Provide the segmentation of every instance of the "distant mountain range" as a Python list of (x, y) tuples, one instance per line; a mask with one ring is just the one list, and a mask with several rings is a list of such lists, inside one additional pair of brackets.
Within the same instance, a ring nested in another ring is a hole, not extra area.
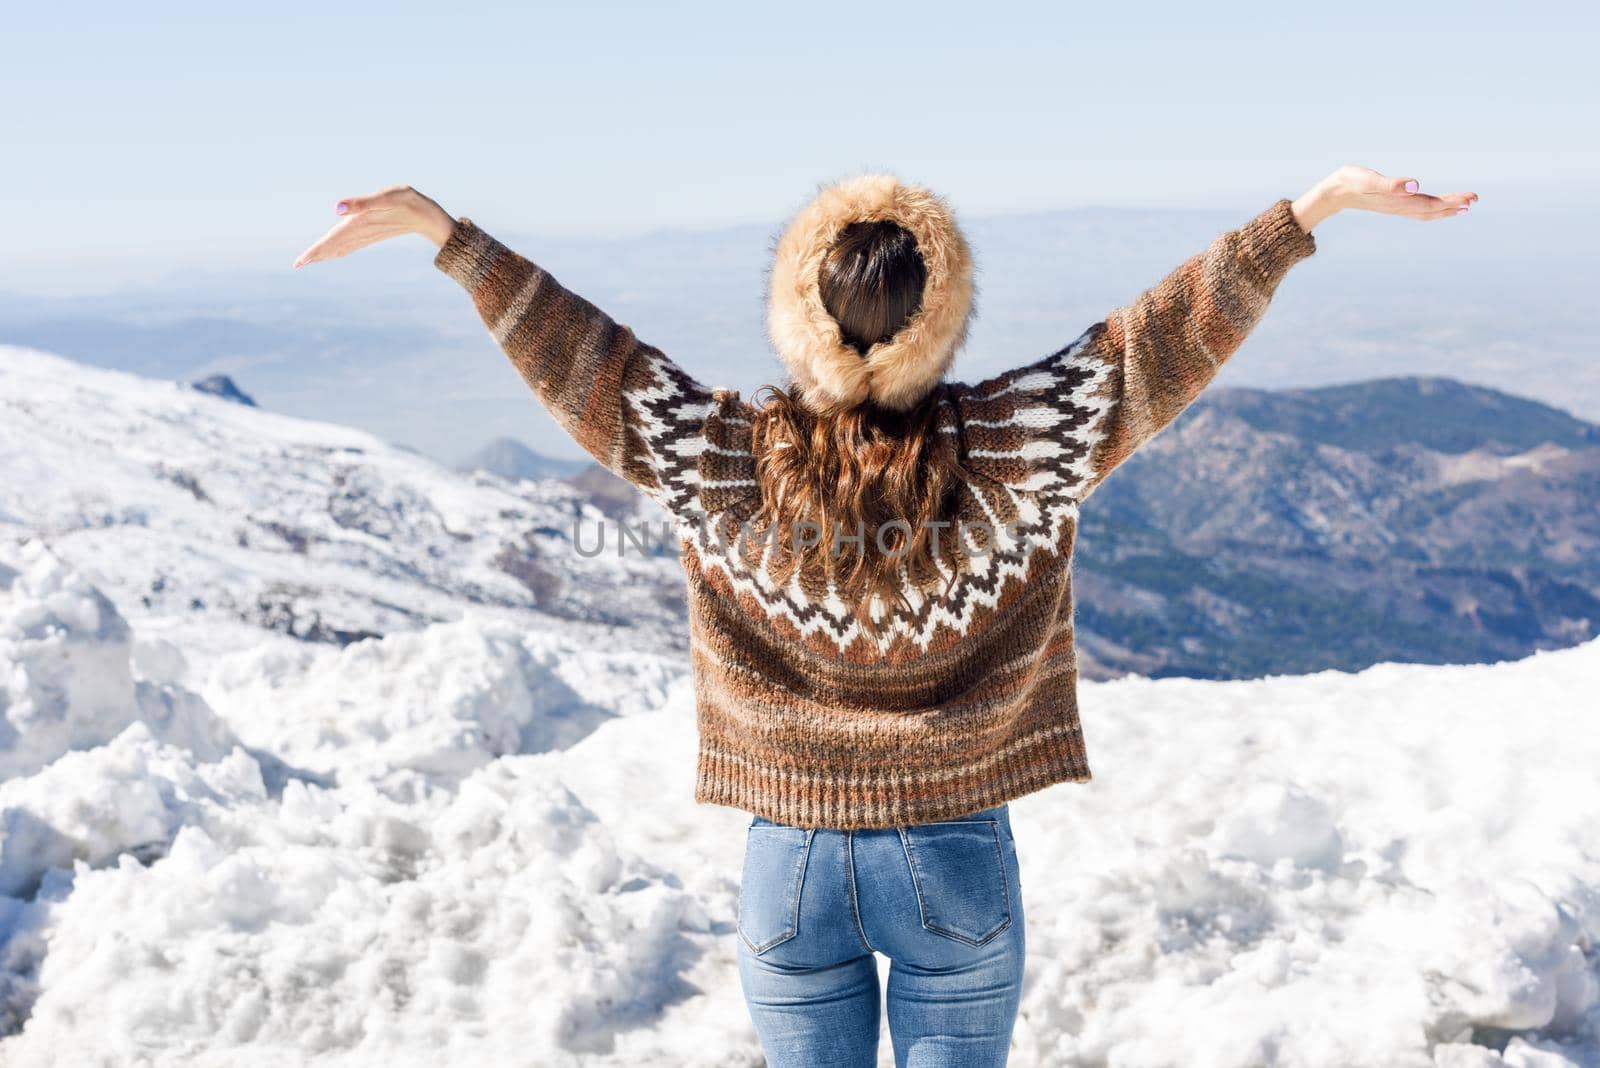
[(575, 474), (590, 465), (591, 461), (551, 457), (536, 452), (523, 443), (511, 438), (497, 438), (456, 465), (458, 471), (467, 472), (482, 470), (510, 480), (560, 478)]
[(1600, 427), (1539, 403), (1444, 378), (1404, 377), (1301, 390), (1211, 389), (1085, 502), (1077, 552), (1079, 643), (1087, 676), (1119, 673), (1228, 677), (1358, 668), (1386, 659), (1419, 662), (1493, 661), (1580, 642), (1600, 632)]

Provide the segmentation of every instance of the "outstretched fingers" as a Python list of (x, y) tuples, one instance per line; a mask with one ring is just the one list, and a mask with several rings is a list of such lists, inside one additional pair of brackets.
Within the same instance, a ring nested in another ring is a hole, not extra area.
[(334, 212), (343, 217), (294, 261), (293, 267), (297, 269), (311, 263), (340, 257), (387, 238), (411, 232), (416, 221), (411, 199), (416, 195), (409, 185), (392, 185), (368, 195), (345, 197), (335, 203)]
[(349, 242), (348, 237), (350, 220), (348, 218), (338, 223), (310, 246), (294, 261), (293, 267), (297, 269), (307, 264), (343, 256), (354, 250), (354, 246)]
[(1476, 193), (1460, 192), (1441, 195), (1432, 195), (1413, 190), (1405, 191), (1403, 185), (1399, 191), (1389, 190), (1364, 198), (1363, 206), (1375, 211), (1423, 220), (1429, 220), (1452, 217), (1465, 213), (1478, 198)]
[(1421, 212), (1414, 217), (1427, 220), (1455, 217), (1468, 211), (1472, 203), (1479, 199), (1475, 193), (1459, 192), (1437, 196), (1427, 196)]
[(1396, 213), (1423, 220), (1430, 220), (1453, 217), (1465, 213), (1478, 198), (1475, 192), (1457, 192), (1441, 195), (1433, 195), (1420, 192), (1417, 180), (1413, 178), (1396, 179), (1394, 184), (1399, 186), (1382, 199), (1393, 206), (1389, 208)]

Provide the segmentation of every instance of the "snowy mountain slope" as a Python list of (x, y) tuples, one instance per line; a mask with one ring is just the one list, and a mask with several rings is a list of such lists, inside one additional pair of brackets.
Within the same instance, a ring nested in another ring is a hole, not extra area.
[(133, 618), (151, 616), (224, 626), (243, 623), (315, 640), (342, 642), (456, 617), (475, 606), (523, 623), (556, 617), (577, 623), (634, 626), (655, 632), (662, 648), (681, 647), (681, 573), (671, 556), (618, 555), (615, 529), (574, 490), (553, 482), (509, 482), (486, 474), (468, 478), (365, 433), (252, 409), (170, 383), (89, 367), (37, 351), (0, 345), (0, 538), (10, 529), (41, 534)]
[[(326, 1065), (755, 1066), (763, 1063), (737, 987), (734, 922), (746, 813), (693, 803), (693, 693), (685, 657), (644, 626), (601, 626), (462, 595), (469, 579), (488, 589), (494, 573), (466, 542), (428, 560), (415, 509), (387, 540), (349, 536), (310, 505), (330, 483), (318, 447), (350, 444), (335, 430), (291, 421), (236, 424), (152, 385), (29, 354), (30, 394), (19, 399), (15, 352), (0, 353), (0, 497), (8, 516), (0, 558), (0, 1065)], [(1011, 1064), (1022, 1066), (1415, 1066), (1493, 1068), (1600, 1064), (1600, 739), (1593, 726), (1600, 641), (1503, 664), (1443, 667), (1402, 665), (1235, 682), (1133, 678), (1083, 685), (1080, 698), (1096, 779), (1014, 801), (1028, 933), (1028, 976)], [(320, 609), (365, 626), (381, 616), (372, 593), (448, 616), (351, 643), (304, 641), (227, 613), (217, 591), (314, 565)], [(533, 514), (546, 487), (474, 483), (363, 439), (374, 497), (395, 500), (407, 484), (455, 531), (509, 499)], [(234, 546), (206, 524), (237, 523), (239, 512), (328, 535), (324, 556)], [(193, 510), (148, 473), (171, 453), (227, 510)], [(185, 561), (171, 573), (207, 606), (144, 594), (136, 569), (170, 557)], [(141, 507), (146, 521), (105, 526), (69, 521), (99, 499), (116, 515)], [(594, 561), (593, 589), (626, 596), (637, 578)], [(259, 458), (297, 432), (296, 476)], [(218, 437), (218, 456), (187, 443), (194, 426)], [(62, 521), (31, 528), (21, 510)]]

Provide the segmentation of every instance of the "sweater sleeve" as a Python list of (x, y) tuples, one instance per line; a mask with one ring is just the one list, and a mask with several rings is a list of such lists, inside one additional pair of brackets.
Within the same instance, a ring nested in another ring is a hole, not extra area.
[(553, 417), (595, 460), (648, 494), (677, 516), (698, 507), (698, 457), (704, 448), (707, 423), (723, 391), (713, 391), (700, 384), (656, 348), (637, 339), (632, 331), (559, 283), (548, 271), (510, 249), (463, 215), (435, 256), (434, 265), (466, 289), (490, 334)]
[(1295, 220), (1289, 199), (1282, 198), (1239, 227), (1225, 232), (1128, 305), (1115, 309), (1065, 347), (1037, 361), (972, 385), (955, 386), (971, 465), (987, 476), (1014, 488), (1052, 492), (1081, 501), (1138, 448), (1171, 423), (1194, 401), (1262, 318), (1278, 286), (1291, 266), (1315, 252), (1314, 238)]

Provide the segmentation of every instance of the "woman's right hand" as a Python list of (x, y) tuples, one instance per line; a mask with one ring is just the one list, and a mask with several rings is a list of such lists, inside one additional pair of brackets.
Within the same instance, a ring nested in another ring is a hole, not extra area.
[(292, 265), (296, 269), (313, 262), (340, 257), (388, 238), (413, 233), (421, 234), (437, 247), (442, 246), (453, 231), (456, 220), (436, 202), (407, 185), (393, 185), (368, 195), (344, 198), (335, 205), (335, 211), (344, 217), (300, 255)]

